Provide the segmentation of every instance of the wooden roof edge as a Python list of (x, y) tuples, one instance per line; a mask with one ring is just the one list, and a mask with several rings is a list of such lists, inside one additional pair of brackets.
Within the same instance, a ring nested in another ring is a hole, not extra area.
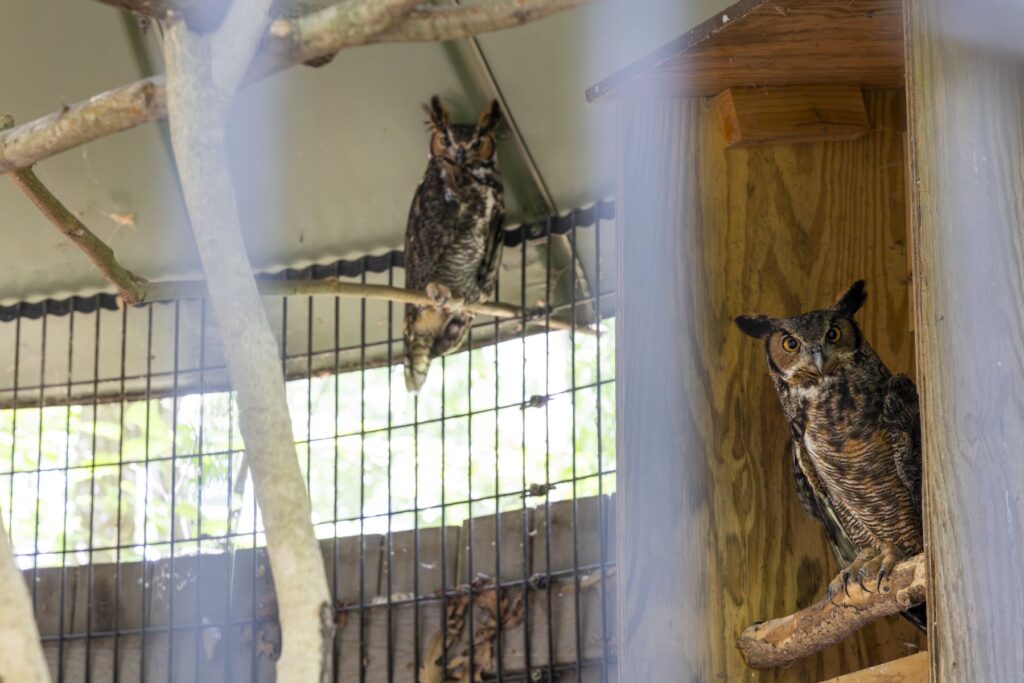
[(669, 59), (702, 43), (727, 29), (748, 14), (771, 0), (739, 0), (728, 7), (709, 18), (683, 34), (602, 80), (585, 91), (587, 102), (591, 103), (604, 99), (635, 78), (654, 69)]

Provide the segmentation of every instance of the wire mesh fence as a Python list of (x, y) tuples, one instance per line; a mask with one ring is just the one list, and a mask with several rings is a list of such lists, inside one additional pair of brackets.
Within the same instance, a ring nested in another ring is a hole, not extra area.
[[(337, 610), (336, 677), (345, 681), (607, 680), (614, 675), (613, 605), (615, 426), (612, 205), (604, 203), (562, 217), (508, 231), (498, 299), (531, 312), (516, 320), (477, 319), (464, 350), (435, 362), (425, 387), (416, 397), (406, 392), (401, 363), (401, 304), (322, 296), (268, 298), (268, 311), (281, 343), (293, 429)], [(0, 369), (0, 500), (19, 565), (26, 574), (55, 681), (270, 681), (281, 645), (265, 541), (223, 363), (223, 347), (205, 299), (188, 300), (119, 309), (111, 296), (99, 296), (12, 306), (0, 309), (0, 351), (13, 362)], [(329, 277), (402, 286), (400, 251), (279, 274), (289, 279)], [(589, 292), (552, 266), (555, 239), (565, 240), (590, 280)], [(544, 323), (553, 317), (572, 322), (577, 331), (549, 331)]]

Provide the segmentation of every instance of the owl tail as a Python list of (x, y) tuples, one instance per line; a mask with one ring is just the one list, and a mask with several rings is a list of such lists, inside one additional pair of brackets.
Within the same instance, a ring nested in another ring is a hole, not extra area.
[(410, 338), (406, 337), (405, 366), (405, 381), (408, 392), (417, 393), (426, 380), (431, 360), (431, 348), (434, 340), (430, 337), (423, 335), (414, 335)]

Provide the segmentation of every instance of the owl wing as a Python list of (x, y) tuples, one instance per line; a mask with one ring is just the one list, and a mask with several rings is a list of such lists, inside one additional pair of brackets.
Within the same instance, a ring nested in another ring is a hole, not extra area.
[(793, 472), (796, 483), (798, 497), (804, 509), (824, 527), (829, 545), (838, 564), (842, 567), (849, 565), (857, 555), (857, 548), (843, 528), (838, 516), (802, 444), (798, 440), (793, 440)]
[(477, 277), (481, 291), (486, 299), (490, 299), (494, 294), (505, 236), (503, 227), (505, 215), (503, 203), (500, 203), (490, 219), (487, 248), (481, 262)]
[[(406, 289), (423, 290), (432, 281), (439, 264), (443, 263), (446, 251), (451, 247), (455, 236), (452, 231), (445, 228), (446, 224), (442, 217), (447, 209), (443, 185), (434, 168), (428, 166), (427, 173), (415, 192), (407, 222), (404, 259), (405, 285)], [(405, 372), (407, 389), (417, 391), (425, 382), (431, 359), (438, 355), (436, 348), (440, 338), (443, 346), (449, 333), (459, 335), (459, 330), (449, 330), (450, 316), (430, 305), (406, 304), (404, 320)]]
[(411, 206), (406, 229), (406, 246), (404, 266), (406, 279), (406, 288), (422, 290), (430, 282), (438, 264), (443, 262), (446, 251), (454, 241), (455, 236), (451, 230), (445, 229), (446, 222), (437, 215), (446, 209), (443, 188), (433, 187), (441, 181), (432, 179), (428, 174), (418, 187)]
[(881, 422), (886, 431), (892, 450), (898, 477), (910, 493), (916, 508), (920, 511), (922, 466), (919, 401), (915, 385), (909, 377), (899, 373), (888, 380), (881, 415)]

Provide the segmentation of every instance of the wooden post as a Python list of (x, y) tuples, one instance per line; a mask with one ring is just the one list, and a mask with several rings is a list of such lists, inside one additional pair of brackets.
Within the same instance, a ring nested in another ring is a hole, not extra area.
[(702, 402), (698, 393), (687, 395), (700, 384), (693, 331), (697, 326), (689, 279), (692, 261), (692, 227), (697, 221), (696, 161), (698, 101), (674, 99), (661, 101), (626, 101), (619, 103), (619, 173), (617, 248), (616, 346), (617, 388), (618, 525), (619, 591), (619, 679), (625, 683), (683, 680), (706, 680), (709, 616), (704, 548), (712, 524), (707, 514), (708, 480), (700, 437)]
[(926, 539), (930, 559), (929, 609), (932, 681), (1019, 681), (1024, 669), (1024, 590), (1020, 575), (1024, 566), (1024, 274), (1024, 57), (1019, 4), (994, 0), (908, 0), (906, 13), (907, 79), (912, 187), (917, 354), (921, 393), (925, 463)]

